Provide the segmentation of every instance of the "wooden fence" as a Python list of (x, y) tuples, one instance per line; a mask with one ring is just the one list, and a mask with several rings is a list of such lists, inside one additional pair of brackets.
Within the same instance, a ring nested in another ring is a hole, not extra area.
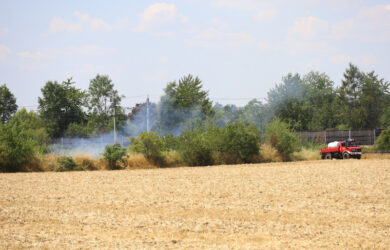
[(383, 129), (374, 129), (370, 130), (338, 130), (316, 131), (305, 131), (297, 132), (297, 135), (302, 139), (306, 140), (310, 142), (325, 143), (336, 141), (341, 141), (346, 139), (351, 138), (355, 139), (360, 145), (373, 145)]

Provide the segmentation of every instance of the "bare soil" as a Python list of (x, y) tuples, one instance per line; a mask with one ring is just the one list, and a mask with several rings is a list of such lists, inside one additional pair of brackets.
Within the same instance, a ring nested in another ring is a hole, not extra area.
[(378, 160), (339, 160), (210, 167), (89, 172), (0, 174), (0, 248), (42, 248), (59, 249), (90, 248), (197, 249), (203, 248), (219, 249), (300, 248), (354, 249), (359, 248), (390, 249), (390, 159)]

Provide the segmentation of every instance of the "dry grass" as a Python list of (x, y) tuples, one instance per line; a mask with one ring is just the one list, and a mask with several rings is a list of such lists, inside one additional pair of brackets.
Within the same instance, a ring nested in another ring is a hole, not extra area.
[(277, 150), (270, 145), (268, 144), (262, 144), (260, 150), (260, 161), (263, 162), (281, 162), (282, 160), (282, 158), (277, 151)]
[(183, 165), (182, 160), (180, 154), (176, 151), (169, 151), (164, 153), (164, 158), (166, 161), (166, 165), (169, 167), (176, 167), (181, 166)]
[(58, 158), (59, 156), (55, 154), (46, 154), (42, 156), (41, 155), (40, 162), (40, 167), (45, 171), (55, 171), (58, 167), (58, 162), (57, 164)]
[(315, 149), (310, 149), (302, 148), (301, 151), (293, 153), (292, 158), (293, 160), (298, 161), (306, 161), (321, 160), (321, 158), (320, 151)]
[(101, 170), (106, 169), (106, 164), (95, 156), (94, 155), (78, 153), (74, 158), (75, 163), (79, 166), (85, 170)]
[(93, 171), (89, 172), (0, 174), (0, 248), (48, 248), (53, 249), (86, 248), (186, 249), (190, 248), (197, 249), (248, 249), (271, 248), (316, 249), (320, 248), (335, 249), (388, 249), (390, 245), (390, 160), (334, 160), (330, 161), (317, 161), (195, 168), (179, 168), (124, 171)]
[(21, 171), (24, 172), (38, 172), (45, 171), (45, 170), (42, 165), (42, 162), (40, 158), (33, 157), (28, 160), (28, 163), (25, 164), (20, 167)]
[(141, 154), (136, 154), (132, 153), (126, 160), (127, 168), (130, 169), (149, 169), (158, 168), (152, 164)]
[(377, 160), (383, 159), (381, 160), (386, 159), (390, 159), (390, 153), (381, 153), (383, 154), (379, 153), (363, 153), (362, 158), (365, 159), (379, 159)]
[[(41, 156), (38, 162), (30, 161), (28, 165), (31, 171), (36, 171), (40, 170), (45, 171), (56, 171), (59, 167), (58, 163), (58, 159), (62, 156), (54, 154), (53, 154), (46, 154), (42, 156)], [(85, 170), (102, 170), (106, 169), (106, 167), (107, 163), (106, 163), (95, 156), (88, 154), (84, 154), (80, 153), (73, 157), (73, 158), (76, 164), (80, 167)]]

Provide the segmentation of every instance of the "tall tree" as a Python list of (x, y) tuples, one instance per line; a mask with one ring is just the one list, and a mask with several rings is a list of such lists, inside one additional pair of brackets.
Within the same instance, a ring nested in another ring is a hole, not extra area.
[(342, 85), (341, 88), (343, 92), (343, 93), (350, 103), (354, 106), (358, 106), (359, 95), (361, 88), (361, 82), (364, 76), (364, 75), (359, 69), (357, 66), (350, 63), (349, 66), (343, 74), (344, 78), (342, 81)]
[(329, 76), (324, 73), (314, 72), (310, 72), (303, 77), (304, 91), (303, 99), (304, 101), (303, 105), (309, 109), (312, 117), (309, 122), (308, 129), (311, 130), (321, 130), (329, 128), (335, 128), (337, 125), (337, 119), (334, 117), (337, 112), (337, 107), (335, 102), (336, 96), (334, 89), (334, 82), (330, 80)]
[(384, 110), (382, 115), (381, 116), (380, 120), (381, 122), (381, 128), (385, 128), (390, 127), (390, 103), (388, 102), (387, 106)]
[(362, 82), (364, 75), (358, 68), (357, 66), (350, 63), (349, 66), (343, 74), (344, 78), (342, 81), (342, 84), (338, 90), (338, 105), (341, 112), (339, 118), (348, 128), (357, 129), (365, 127), (365, 123), (364, 119), (361, 114), (363, 111), (361, 108), (359, 97), (361, 92)]
[(259, 127), (259, 128), (264, 129), (265, 127), (266, 122), (270, 122), (272, 119), (268, 111), (269, 111), (266, 105), (262, 103), (262, 102), (255, 99), (249, 101), (247, 105), (244, 106), (243, 113), (243, 119), (252, 123)]
[(40, 116), (46, 121), (49, 133), (53, 137), (62, 137), (64, 133), (70, 123), (81, 123), (85, 118), (85, 114), (83, 110), (84, 101), (85, 97), (85, 93), (79, 89), (75, 88), (73, 85), (72, 78), (70, 78), (60, 84), (57, 82), (48, 81), (42, 89), (42, 97), (38, 97)]
[(117, 90), (114, 89), (114, 85), (108, 75), (98, 75), (90, 81), (88, 92), (89, 123), (94, 129), (96, 133), (101, 133), (106, 132), (112, 129), (113, 125), (114, 104), (117, 118), (117, 124), (122, 125), (126, 119), (123, 111), (120, 106), (121, 101), (123, 96), (119, 95)]
[(212, 104), (208, 97), (208, 92), (203, 90), (201, 81), (198, 77), (194, 77), (191, 75), (180, 78), (177, 84), (176, 81), (168, 83), (166, 88), (164, 89), (165, 93), (161, 98), (160, 102), (158, 105), (158, 122), (157, 122), (160, 132), (167, 132), (177, 134), (184, 128), (186, 121), (197, 119), (201, 119), (203, 120), (213, 115), (214, 111), (213, 112)]
[(384, 81), (384, 79), (379, 79), (377, 75), (372, 71), (364, 75), (361, 86), (360, 101), (362, 108), (365, 111), (361, 114), (365, 119), (365, 128), (378, 128), (382, 125), (380, 119), (384, 111), (386, 106), (389, 102), (389, 83)]
[(109, 116), (112, 112), (111, 108), (112, 108), (114, 98), (116, 98), (116, 104), (120, 103), (121, 99), (118, 95), (116, 90), (114, 90), (114, 85), (108, 75), (99, 75), (99, 73), (96, 77), (91, 80), (88, 91), (89, 97), (89, 107), (94, 114)]
[(4, 84), (0, 86), (0, 121), (4, 123), (8, 121), (16, 111), (17, 109), (16, 99), (9, 89), (7, 88), (8, 87)]
[(344, 122), (349, 128), (356, 129), (375, 128), (381, 125), (380, 119), (385, 109), (389, 102), (389, 83), (378, 77), (374, 71), (367, 73), (360, 71), (357, 66), (349, 63), (349, 67), (344, 74), (344, 79), (340, 88), (337, 90), (338, 94), (338, 102), (341, 112), (341, 119), (344, 119)]
[(244, 109), (236, 106), (237, 105), (228, 104), (224, 106), (219, 107), (220, 104), (218, 104), (214, 106), (214, 110), (215, 114), (214, 114), (213, 118), (215, 125), (223, 127), (224, 126), (229, 125), (227, 124), (238, 122), (244, 120), (243, 116)]
[(283, 121), (289, 124), (290, 127), (295, 130), (307, 130), (312, 117), (311, 116), (310, 108), (304, 105), (303, 96), (304, 98), (305, 87), (301, 78), (299, 74), (292, 75), (294, 74), (289, 73), (288, 75), (282, 78), (282, 82), (268, 92), (267, 98), (269, 107), (273, 115), (279, 117)]

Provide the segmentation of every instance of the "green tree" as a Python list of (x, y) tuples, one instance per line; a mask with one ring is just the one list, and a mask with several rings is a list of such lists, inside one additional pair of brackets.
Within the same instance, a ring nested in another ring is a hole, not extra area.
[(82, 123), (70, 123), (64, 133), (64, 136), (73, 138), (82, 137), (86, 138), (92, 134), (92, 129), (90, 126), (90, 124), (84, 122)]
[(42, 89), (42, 98), (38, 97), (40, 115), (46, 122), (49, 132), (52, 137), (59, 137), (63, 136), (65, 131), (70, 123), (82, 123), (85, 119), (85, 115), (83, 108), (85, 101), (85, 93), (79, 89), (75, 88), (73, 85), (72, 78), (70, 78), (60, 84), (56, 82), (48, 81)]
[(330, 80), (329, 76), (324, 73), (314, 72), (310, 72), (303, 77), (304, 91), (303, 98), (304, 102), (301, 104), (304, 105), (310, 114), (311, 119), (308, 124), (307, 129), (312, 130), (321, 130), (329, 128), (335, 128), (338, 122), (335, 116), (337, 114), (338, 108), (336, 105), (336, 94), (334, 88), (334, 82)]
[(268, 92), (268, 102), (264, 107), (264, 115), (260, 116), (266, 121), (275, 116), (288, 123), (291, 128), (295, 130), (320, 130), (332, 128), (357, 129), (372, 128), (378, 127), (382, 124), (381, 120), (387, 120), (383, 114), (386, 106), (389, 102), (389, 83), (378, 77), (374, 72), (366, 73), (360, 71), (357, 66), (349, 63), (349, 67), (345, 71), (341, 86), (337, 89), (334, 88), (334, 84), (326, 74), (317, 72), (310, 72), (301, 79), (298, 73), (294, 75), (290, 74), (282, 78), (282, 82)]
[(381, 123), (381, 127), (389, 127), (390, 125), (390, 105), (388, 105), (384, 110), (380, 119)]
[(361, 86), (362, 73), (358, 68), (358, 67), (350, 63), (349, 66), (343, 74), (344, 78), (342, 81), (342, 85), (337, 90), (337, 102), (339, 110), (338, 118), (341, 124), (350, 129), (356, 129), (364, 127), (364, 120), (361, 115), (362, 110), (360, 108), (359, 98), (359, 93)]
[(293, 129), (298, 130), (307, 130), (312, 119), (312, 114), (310, 111), (310, 107), (304, 105), (304, 99), (305, 87), (303, 82), (299, 74), (292, 75), (294, 74), (289, 73), (288, 75), (282, 78), (282, 82), (268, 92), (267, 98), (269, 107), (273, 115), (278, 117), (285, 122), (287, 122)]
[(364, 76), (362, 80), (361, 91), (359, 100), (363, 111), (361, 114), (364, 119), (364, 128), (378, 128), (382, 125), (380, 119), (384, 111), (386, 106), (389, 102), (389, 83), (384, 81), (384, 79), (379, 79), (377, 75), (376, 76), (374, 71), (373, 71), (363, 75)]
[(242, 120), (243, 118), (243, 108), (238, 107), (235, 105), (227, 104), (229, 105), (221, 106), (220, 108), (216, 105), (217, 107), (213, 109), (215, 109), (213, 118), (215, 121), (215, 125), (220, 126), (225, 126), (228, 124), (238, 122)]
[(9, 121), (7, 124), (0, 124), (0, 169), (3, 171), (23, 171), (23, 165), (40, 154), (44, 153), (46, 149), (46, 144), (49, 138), (44, 125), (44, 121), (41, 120), (38, 115), (31, 111), (27, 112), (24, 108), (15, 114)]
[(165, 93), (161, 98), (160, 102), (158, 105), (157, 125), (160, 132), (178, 134), (178, 131), (182, 130), (185, 126), (186, 121), (199, 118), (204, 120), (208, 117), (212, 116), (213, 113), (212, 104), (208, 97), (208, 92), (203, 90), (202, 87), (201, 80), (197, 77), (193, 78), (192, 74), (181, 78), (178, 82), (179, 83), (173, 82), (168, 83), (166, 88), (164, 89)]
[(93, 111), (91, 112), (98, 115), (103, 116), (109, 117), (112, 112), (113, 103), (113, 99), (116, 98), (117, 104), (120, 104), (121, 99), (118, 95), (117, 91), (114, 89), (114, 85), (111, 79), (106, 75), (99, 75), (99, 73), (96, 77), (91, 80), (88, 91), (89, 97), (89, 108)]
[(350, 129), (359, 129), (365, 127), (365, 119), (363, 115), (363, 109), (362, 109), (359, 96), (361, 95), (362, 82), (364, 75), (357, 66), (350, 63), (343, 75), (344, 79), (342, 80), (342, 84), (338, 90), (338, 96), (337, 100), (340, 113), (339, 118), (346, 127)]
[(357, 66), (349, 63), (349, 67), (344, 74), (344, 79), (341, 86), (338, 90), (338, 105), (341, 112), (339, 118), (344, 120), (344, 123), (350, 128), (355, 129), (374, 128), (380, 126), (380, 117), (382, 116), (384, 109), (389, 101), (389, 83), (384, 81), (383, 79), (379, 79), (375, 72), (365, 73), (359, 70)]
[(0, 85), (0, 121), (4, 123), (8, 121), (17, 110), (16, 98), (14, 96), (4, 83), (3, 85)]
[(242, 116), (244, 121), (247, 121), (255, 125), (260, 128), (264, 128), (265, 123), (270, 120), (272, 119), (268, 111), (269, 111), (267, 105), (263, 104), (262, 102), (255, 99), (254, 99), (250, 101), (244, 107)]
[(114, 106), (115, 104), (116, 120), (117, 124), (120, 128), (126, 119), (123, 111), (120, 106), (122, 98), (115, 89), (111, 79), (106, 75), (98, 75), (90, 81), (88, 92), (88, 100), (89, 116), (88, 121), (90, 127), (94, 128), (96, 134), (103, 133), (113, 129), (113, 124)]
[(361, 86), (361, 82), (363, 78), (363, 74), (362, 73), (357, 66), (350, 63), (349, 66), (343, 74), (344, 78), (342, 81), (342, 84), (341, 89), (345, 97), (354, 107), (358, 106), (358, 102)]

